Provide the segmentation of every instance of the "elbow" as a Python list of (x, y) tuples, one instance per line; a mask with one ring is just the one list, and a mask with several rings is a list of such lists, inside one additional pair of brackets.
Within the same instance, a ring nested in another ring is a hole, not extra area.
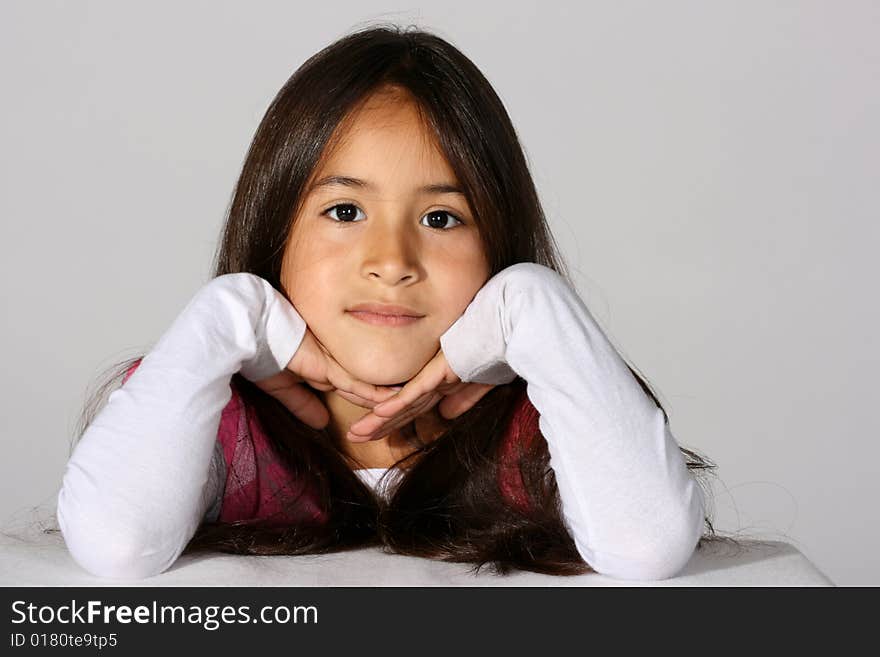
[(597, 573), (617, 579), (640, 581), (656, 581), (668, 579), (678, 576), (690, 561), (702, 534), (704, 520), (702, 498), (697, 495), (692, 498), (690, 506), (685, 511), (654, 531), (644, 540), (629, 542), (612, 551), (596, 551), (587, 547), (579, 548), (584, 559)]
[(687, 531), (676, 534), (668, 540), (650, 546), (650, 552), (646, 552), (631, 560), (630, 564), (620, 573), (620, 577), (631, 580), (654, 581), (665, 580), (679, 576), (691, 559), (699, 539), (699, 534), (693, 537), (692, 532)]
[(177, 555), (165, 555), (159, 550), (147, 549), (148, 542), (142, 539), (141, 533), (121, 528), (110, 523), (97, 522), (71, 510), (64, 504), (63, 489), (57, 507), (58, 524), (68, 550), (74, 562), (93, 576), (123, 580), (140, 580), (163, 573), (173, 562)]
[(671, 544), (653, 545), (647, 550), (640, 552), (629, 552), (625, 554), (592, 551), (588, 549), (581, 549), (583, 557), (596, 573), (616, 579), (642, 581), (656, 581), (668, 579), (677, 576), (689, 561), (697, 543), (688, 541)]

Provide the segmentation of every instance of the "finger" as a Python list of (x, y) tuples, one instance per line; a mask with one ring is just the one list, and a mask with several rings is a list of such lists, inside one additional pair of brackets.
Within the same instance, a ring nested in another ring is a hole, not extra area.
[(379, 397), (378, 401), (371, 398), (367, 398), (345, 390), (339, 389), (334, 389), (336, 393), (352, 402), (367, 408), (372, 408), (377, 404), (392, 397), (398, 393), (402, 388), (398, 387), (396, 388), (385, 386), (375, 386)]
[(416, 403), (417, 400), (435, 391), (443, 382), (443, 373), (441, 368), (433, 366), (433, 361), (427, 365), (395, 395), (386, 400), (382, 400), (372, 409), (375, 415), (387, 418), (393, 417), (403, 409)]
[(376, 403), (384, 401), (396, 394), (396, 391), (386, 386), (379, 386), (367, 383), (354, 378), (338, 365), (333, 365), (328, 379), (335, 389), (350, 393), (364, 400), (370, 400)]
[(411, 407), (391, 418), (379, 418), (369, 413), (348, 429), (348, 440), (361, 441), (373, 440), (387, 435), (399, 427), (405, 424), (425, 411), (430, 405), (430, 397), (417, 406)]
[(390, 417), (377, 416), (374, 412), (366, 414), (357, 420), (351, 425), (349, 430), (353, 433), (363, 436), (374, 433), (384, 424), (391, 422), (395, 420), (404, 414), (409, 413), (415, 408), (419, 408), (430, 399), (431, 393), (427, 393), (415, 401), (415, 403), (403, 409), (395, 415)]
[(348, 430), (350, 438), (356, 440), (368, 440), (380, 435), (386, 435), (392, 427), (392, 423), (395, 423), (403, 417), (410, 417), (420, 412), (426, 404), (430, 402), (430, 395), (419, 401), (416, 405), (408, 407), (393, 417), (387, 418), (378, 416), (373, 413), (368, 413), (351, 425)]
[(335, 392), (341, 397), (356, 405), (364, 408), (371, 409), (375, 406), (377, 402), (367, 399), (361, 397), (352, 393), (337, 389)]
[(460, 389), (455, 391), (444, 398), (440, 403), (438, 410), (441, 416), (445, 419), (450, 420), (455, 418), (462, 414), (471, 408), (495, 386), (490, 384), (471, 383), (467, 383)]
[(331, 391), (335, 388), (333, 385), (327, 382), (321, 382), (314, 380), (310, 379), (306, 379), (305, 382), (310, 386), (315, 389), (326, 392), (327, 391)]
[(389, 423), (383, 426), (371, 436), (371, 439), (376, 439), (386, 435), (398, 429), (427, 412), (436, 405), (439, 400), (443, 398), (441, 394), (433, 394), (426, 402), (412, 409), (412, 411), (400, 416)]
[(271, 394), (276, 390), (290, 387), (298, 383), (301, 379), (297, 378), (294, 374), (287, 370), (283, 370), (273, 375), (253, 382), (253, 383), (262, 390)]
[(417, 417), (433, 407), (438, 400), (441, 400), (438, 410), (444, 419), (453, 419), (471, 408), (496, 385), (493, 384), (461, 383), (447, 395), (436, 395), (427, 399), (425, 403), (420, 403), (397, 417), (393, 418), (384, 425), (375, 426), (372, 431), (367, 432), (365, 428), (370, 424), (359, 425), (364, 420), (368, 420), (369, 415), (357, 421), (352, 427), (355, 431), (349, 430), (358, 437), (367, 440), (386, 435), (410, 421), (413, 417)]
[(296, 384), (292, 386), (274, 390), (272, 394), (278, 400), (292, 413), (299, 419), (314, 429), (323, 429), (329, 422), (329, 412), (317, 396), (303, 385)]
[[(363, 442), (380, 438), (385, 436), (408, 423), (415, 418), (421, 415), (430, 409), (441, 399), (442, 395), (432, 392), (423, 400), (391, 419), (379, 418), (369, 415), (355, 423), (359, 425), (357, 432), (350, 428), (347, 438), (357, 442)], [(363, 424), (358, 424), (365, 421)]]

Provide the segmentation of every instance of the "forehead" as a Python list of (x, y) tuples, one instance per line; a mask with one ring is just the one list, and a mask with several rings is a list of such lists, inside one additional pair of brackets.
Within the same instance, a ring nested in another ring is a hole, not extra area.
[(370, 97), (341, 122), (334, 133), (324, 155), (312, 175), (312, 181), (327, 175), (341, 175), (374, 180), (379, 186), (396, 185), (416, 186), (423, 183), (456, 182), (454, 172), (444, 156), (436, 140), (436, 136), (422, 118), (414, 101), (401, 93), (385, 93)]

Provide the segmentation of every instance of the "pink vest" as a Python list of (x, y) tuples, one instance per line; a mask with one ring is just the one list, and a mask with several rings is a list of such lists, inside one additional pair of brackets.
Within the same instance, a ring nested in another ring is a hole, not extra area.
[[(226, 463), (226, 481), (218, 522), (257, 521), (273, 526), (285, 526), (304, 521), (320, 523), (326, 520), (326, 515), (314, 495), (280, 458), (263, 431), (258, 418), (244, 403), (232, 384), (232, 396), (222, 412), (217, 439), (221, 443)], [(517, 443), (531, 443), (537, 435), (538, 413), (524, 392), (508, 427), (502, 451), (499, 473), (499, 485), (504, 498), (513, 506), (522, 511), (528, 510), (529, 505), (518, 466)], [(141, 363), (140, 359), (125, 372), (122, 386)], [(292, 509), (285, 509), (283, 503), (292, 499), (299, 499)]]

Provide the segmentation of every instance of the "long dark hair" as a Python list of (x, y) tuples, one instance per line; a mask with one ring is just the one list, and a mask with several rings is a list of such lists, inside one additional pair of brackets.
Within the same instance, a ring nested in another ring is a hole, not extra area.
[[(526, 382), (521, 378), (492, 389), (476, 405), (450, 423), (442, 436), (425, 444), (417, 440), (413, 426), (406, 427), (415, 449), (397, 463), (405, 474), (386, 502), (357, 477), (328, 429), (314, 430), (297, 419), (279, 402), (236, 373), (230, 382), (289, 468), (312, 483), (324, 507), (326, 523), (276, 527), (250, 522), (202, 523), (184, 551), (211, 550), (248, 554), (308, 554), (376, 545), (398, 553), (475, 564), (475, 571), (488, 564), (497, 574), (519, 569), (559, 575), (589, 572), (562, 519), (561, 505), (546, 443), (538, 428), (537, 413), (525, 394)], [(310, 57), (290, 78), (275, 97), (255, 133), (233, 195), (215, 259), (213, 276), (246, 271), (262, 277), (283, 293), (281, 266), (285, 245), (309, 179), (336, 128), (349, 113), (373, 93), (389, 86), (409, 92), (463, 188), (487, 252), (492, 275), (517, 262), (535, 262), (549, 267), (571, 282), (548, 226), (522, 148), (504, 106), (483, 74), (465, 55), (441, 37), (411, 26), (379, 25), (352, 32)], [(528, 504), (512, 505), (497, 485), (501, 468), (518, 473)], [(716, 466), (694, 452), (681, 447), (689, 470), (708, 471)], [(514, 453), (501, 459), (502, 439), (513, 427), (519, 437)], [(123, 362), (98, 394), (103, 396), (139, 357)], [(80, 421), (80, 438), (99, 408), (94, 399)], [(718, 538), (707, 513), (702, 543)], [(641, 386), (669, 419), (665, 410), (642, 378), (629, 367)]]

